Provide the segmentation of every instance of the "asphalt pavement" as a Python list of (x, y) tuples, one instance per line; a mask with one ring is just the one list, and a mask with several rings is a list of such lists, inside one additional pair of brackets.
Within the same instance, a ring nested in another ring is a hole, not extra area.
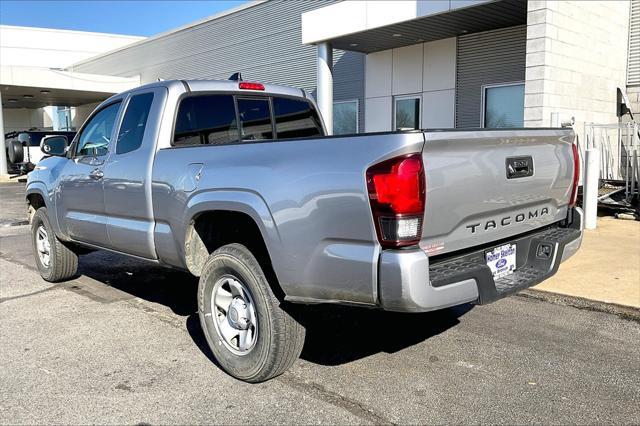
[[(0, 424), (173, 423), (188, 424), (211, 423), (336, 423), (341, 424), (384, 423), (560, 423), (565, 424), (640, 423), (640, 323), (614, 315), (550, 303), (517, 295), (486, 306), (468, 305), (427, 314), (396, 314), (353, 308), (299, 306), (297, 311), (307, 327), (307, 339), (301, 359), (287, 373), (266, 383), (251, 385), (237, 381), (220, 370), (212, 360), (199, 325), (195, 306), (197, 280), (185, 273), (105, 252), (96, 252), (81, 257), (79, 278), (56, 285), (41, 280), (34, 266), (28, 226), (0, 227)], [(6, 210), (6, 199), (20, 192), (0, 183), (0, 209)]]
[(14, 183), (4, 183), (0, 182), (0, 227), (18, 225), (27, 223), (27, 206), (24, 200), (24, 183), (12, 182)]

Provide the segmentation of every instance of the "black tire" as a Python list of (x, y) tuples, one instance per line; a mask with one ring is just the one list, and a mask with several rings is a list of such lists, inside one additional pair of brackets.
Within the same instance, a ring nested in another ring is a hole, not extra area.
[(8, 158), (11, 164), (16, 164), (24, 162), (24, 149), (21, 142), (17, 140), (13, 140), (8, 142)]
[[(298, 359), (304, 343), (305, 329), (281, 307), (281, 303), (272, 290), (259, 263), (247, 248), (240, 244), (230, 244), (220, 248), (211, 254), (205, 264), (199, 281), (198, 296), (198, 307), (201, 325), (209, 346), (220, 366), (229, 374), (243, 381), (254, 383), (265, 381), (283, 373)], [(257, 320), (256, 339), (252, 349), (242, 355), (235, 354), (228, 347), (214, 322), (219, 320), (216, 312), (212, 312), (213, 289), (218, 281), (230, 276), (237, 278), (249, 291), (255, 308)]]
[[(52, 227), (47, 215), (47, 211), (46, 207), (42, 207), (35, 212), (32, 221), (31, 228), (33, 249), (37, 267), (43, 279), (49, 282), (58, 282), (66, 280), (76, 275), (78, 267), (78, 255), (57, 238)], [(49, 249), (48, 264), (44, 263), (39, 254), (38, 241), (41, 226), (45, 231), (47, 240)]]

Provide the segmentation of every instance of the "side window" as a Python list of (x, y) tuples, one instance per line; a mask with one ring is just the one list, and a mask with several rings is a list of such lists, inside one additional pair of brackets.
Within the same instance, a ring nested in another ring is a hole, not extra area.
[(322, 126), (319, 118), (311, 103), (305, 100), (300, 100), (288, 98), (274, 97), (273, 104), (276, 126), (276, 131), (278, 139), (282, 139), (319, 136), (322, 135)]
[(333, 103), (333, 135), (345, 135), (358, 133), (358, 103), (357, 99), (352, 101), (341, 101)]
[(237, 98), (238, 109), (241, 125), (241, 141), (251, 141), (273, 139), (273, 133), (270, 110), (269, 101), (267, 98)]
[(81, 131), (76, 148), (75, 156), (102, 156), (108, 154), (108, 147), (113, 129), (121, 102), (117, 102), (104, 108), (94, 115)]
[(236, 119), (234, 100), (231, 95), (205, 95), (184, 98), (181, 102), (178, 110), (175, 127), (173, 145), (178, 146), (184, 146), (206, 144), (221, 145), (238, 141), (238, 130)]
[(146, 93), (138, 95), (132, 96), (129, 102), (120, 127), (116, 147), (116, 154), (122, 154), (136, 150), (141, 146), (152, 102), (154, 97), (153, 93)]
[(418, 129), (420, 128), (421, 100), (421, 96), (403, 96), (395, 98), (394, 128), (397, 130)]
[(483, 95), (484, 101), (483, 110), (484, 114), (483, 119), (483, 127), (488, 128), (517, 128), (524, 127), (524, 91), (525, 85), (521, 83), (509, 84), (487, 86), (483, 86)]

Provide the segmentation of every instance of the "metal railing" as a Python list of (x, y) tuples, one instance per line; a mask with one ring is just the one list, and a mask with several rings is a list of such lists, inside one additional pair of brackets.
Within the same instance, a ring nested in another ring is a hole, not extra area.
[(620, 187), (620, 191), (624, 191), (626, 201), (630, 203), (634, 196), (638, 196), (638, 185), (640, 168), (639, 161), (640, 125), (635, 121), (621, 123), (605, 124), (585, 123), (585, 146), (587, 150), (594, 149), (599, 151), (599, 175), (600, 183), (612, 184)]

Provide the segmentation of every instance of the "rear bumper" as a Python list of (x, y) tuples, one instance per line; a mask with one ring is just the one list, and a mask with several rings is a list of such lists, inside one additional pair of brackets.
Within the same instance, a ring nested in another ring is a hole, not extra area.
[[(510, 275), (494, 280), (491, 272), (485, 261), (485, 251), (490, 247), (486, 247), (463, 254), (431, 261), (421, 249), (383, 251), (380, 258), (379, 283), (379, 295), (382, 308), (386, 310), (408, 312), (421, 312), (435, 310), (470, 302), (481, 304), (489, 303), (539, 283), (556, 273), (560, 264), (576, 253), (581, 244), (583, 216), (582, 210), (574, 207), (570, 224), (566, 227), (553, 227), (545, 228), (537, 232), (514, 238), (503, 243), (515, 243), (517, 247), (516, 271)], [(538, 248), (541, 244), (551, 248), (549, 255), (545, 257), (538, 256)], [(498, 242), (494, 246), (502, 244)]]

